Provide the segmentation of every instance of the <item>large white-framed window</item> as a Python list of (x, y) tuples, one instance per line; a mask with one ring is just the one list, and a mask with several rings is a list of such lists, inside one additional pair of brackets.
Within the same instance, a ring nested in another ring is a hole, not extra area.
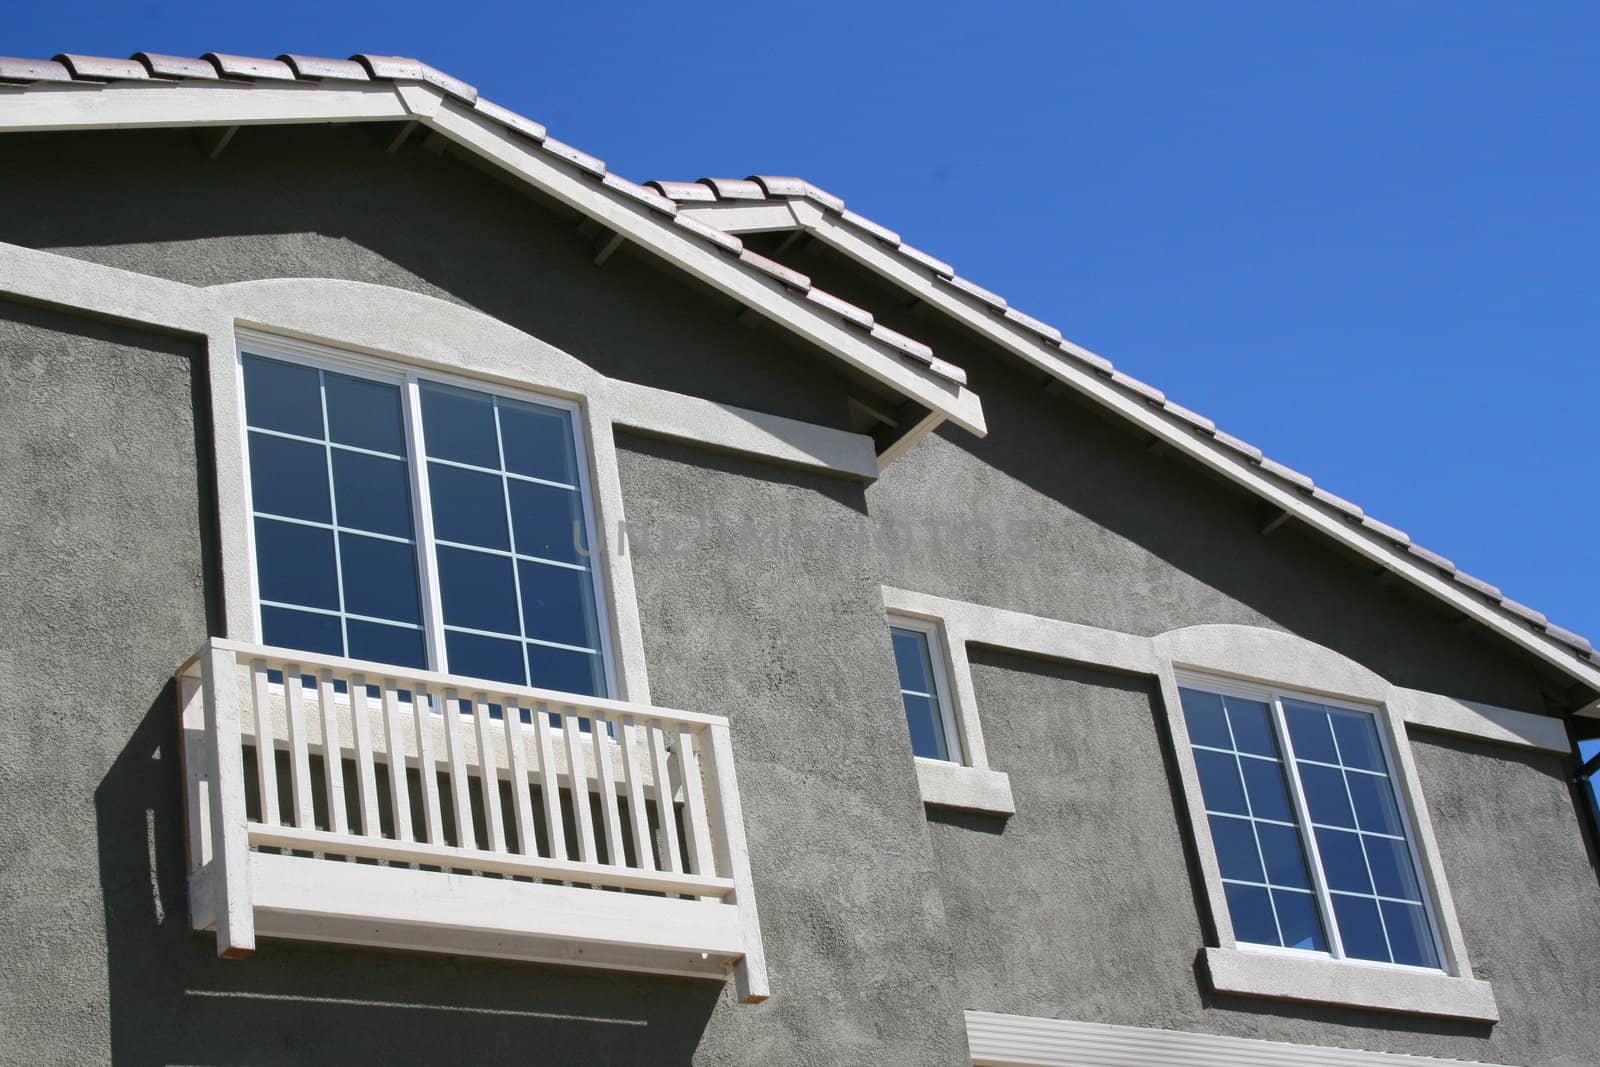
[(1261, 687), (1188, 672), (1177, 672), (1180, 700), (1228, 912), (1236, 942), (1258, 948), (1433, 971), (1442, 970), (1443, 950), (1413, 831), (1396, 778), (1398, 764), (1378, 723), (1383, 709), (1275, 687)]
[(581, 407), (576, 402), (347, 353), (250, 337), (239, 341), (238, 382), (243, 405), (251, 576), (260, 637), (267, 644), (595, 696), (616, 693), (605, 586), (601, 578)]

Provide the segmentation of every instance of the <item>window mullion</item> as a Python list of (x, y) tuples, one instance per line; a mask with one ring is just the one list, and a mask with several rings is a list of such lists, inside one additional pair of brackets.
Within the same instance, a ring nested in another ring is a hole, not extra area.
[(442, 609), (431, 510), (431, 503), (418, 378), (415, 373), (407, 375), (404, 387), (405, 428), (410, 465), (414, 524), (417, 534), (416, 552), (421, 580), (425, 637), (430, 663), (435, 671), (448, 674), (449, 667), (443, 627)]
[(1339, 931), (1316, 840), (1308, 805), (1300, 779), (1280, 695), (1273, 694), (1271, 701), (1272, 717), (1296, 818), (1317, 900), (1318, 907), (1328, 939), (1330, 954), (1334, 959), (1341, 959), (1345, 956)]

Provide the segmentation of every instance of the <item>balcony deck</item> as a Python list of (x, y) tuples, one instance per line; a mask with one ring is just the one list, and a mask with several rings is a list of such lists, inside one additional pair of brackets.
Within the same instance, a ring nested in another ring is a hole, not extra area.
[(192, 922), (196, 929), (215, 930), (220, 956), (248, 956), (258, 936), (493, 957), (717, 979), (734, 976), (741, 1000), (760, 1001), (769, 994), (726, 719), (716, 717), (213, 639), (177, 671), (184, 741)]

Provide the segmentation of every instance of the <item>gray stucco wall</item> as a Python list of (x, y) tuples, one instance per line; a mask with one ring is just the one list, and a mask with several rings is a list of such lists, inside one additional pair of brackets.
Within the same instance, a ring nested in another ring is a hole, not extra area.
[(597, 268), (598, 234), (579, 230), (574, 214), (534, 200), (472, 165), (431, 152), (417, 136), (393, 156), (383, 151), (397, 129), (304, 127), (245, 127), (219, 159), (208, 160), (189, 130), (9, 136), (0, 175), (0, 203), (28, 205), (28, 210), (0, 213), (0, 239), (197, 285), (276, 277), (328, 277), (392, 286), (470, 305), (569, 352), (607, 375), (832, 426), (845, 426), (849, 416), (838, 363), (793, 346), (782, 332), (739, 325), (735, 305), (625, 249)]

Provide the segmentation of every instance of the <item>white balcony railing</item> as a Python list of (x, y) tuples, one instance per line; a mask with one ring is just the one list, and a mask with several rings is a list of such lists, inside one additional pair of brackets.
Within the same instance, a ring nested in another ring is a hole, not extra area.
[(213, 639), (177, 671), (184, 741), (192, 922), (196, 929), (216, 929), (219, 956), (248, 956), (258, 935), (716, 978), (734, 974), (741, 1000), (765, 1000), (768, 987), (726, 719)]

